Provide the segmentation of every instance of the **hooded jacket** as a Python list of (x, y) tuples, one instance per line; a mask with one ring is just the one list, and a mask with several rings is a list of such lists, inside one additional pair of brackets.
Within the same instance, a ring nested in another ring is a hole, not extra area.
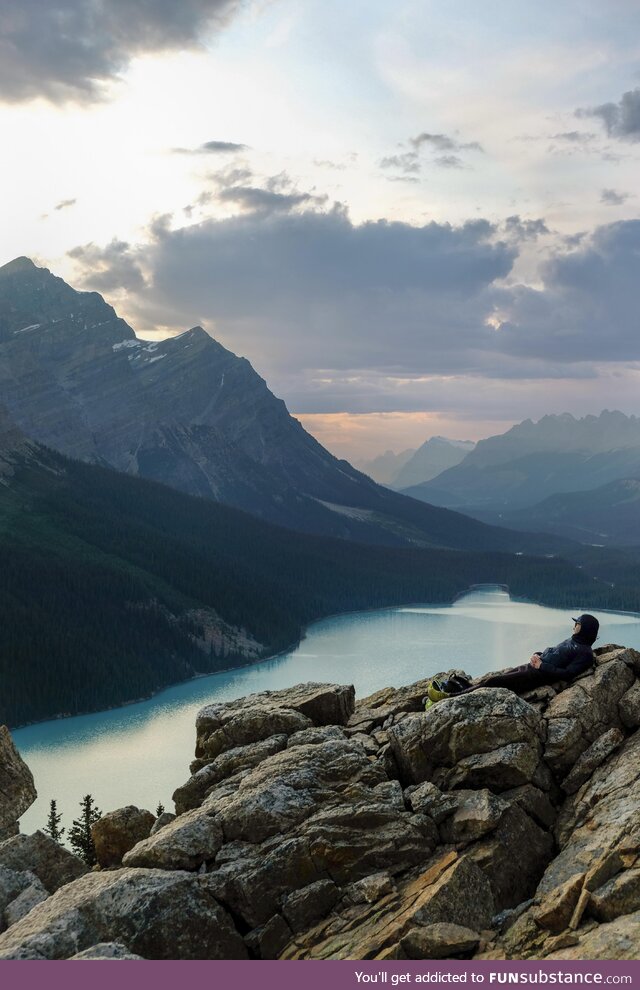
[(594, 664), (594, 655), (591, 646), (585, 642), (580, 642), (580, 635), (569, 638), (556, 646), (547, 648), (540, 654), (541, 658), (540, 670), (549, 674), (556, 674), (561, 679), (572, 679), (585, 671)]

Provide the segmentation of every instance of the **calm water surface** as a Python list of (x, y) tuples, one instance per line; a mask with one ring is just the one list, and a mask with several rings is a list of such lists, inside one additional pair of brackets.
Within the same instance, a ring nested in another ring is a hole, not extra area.
[[(286, 655), (249, 667), (201, 678), (166, 689), (151, 700), (100, 713), (42, 723), (13, 732), (15, 742), (34, 775), (39, 798), (21, 820), (22, 831), (29, 832), (44, 825), (51, 797), (56, 799), (67, 827), (77, 814), (80, 798), (90, 792), (103, 812), (132, 803), (154, 811), (159, 801), (172, 811), (171, 792), (188, 778), (188, 765), (193, 756), (196, 712), (207, 702), (229, 700), (258, 691), (283, 688), (308, 680), (354, 684), (359, 698), (388, 685), (400, 686), (457, 665), (473, 675), (525, 662), (531, 654), (571, 634), (571, 612), (511, 601), (505, 593), (473, 592), (447, 607), (414, 606), (359, 613), (326, 619), (310, 627), (300, 645)], [(617, 642), (640, 649), (640, 614), (599, 613), (602, 627), (601, 642)]]

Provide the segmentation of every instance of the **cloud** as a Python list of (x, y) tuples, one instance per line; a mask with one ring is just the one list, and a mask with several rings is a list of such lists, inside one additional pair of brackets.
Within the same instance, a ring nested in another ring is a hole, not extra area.
[(232, 167), (214, 173), (209, 177), (216, 189), (203, 192), (197, 201), (197, 205), (203, 205), (213, 199), (222, 204), (233, 204), (248, 212), (288, 212), (302, 206), (319, 206), (326, 202), (327, 197), (299, 191), (287, 173), (283, 172), (260, 181), (248, 167)]
[(123, 289), (134, 293), (145, 289), (145, 279), (140, 265), (135, 256), (135, 252), (127, 242), (114, 240), (105, 247), (100, 247), (92, 243), (74, 248), (67, 253), (77, 263), (82, 274), (80, 281), (81, 287), (108, 293)]
[(434, 159), (436, 165), (442, 168), (453, 169), (466, 168), (461, 158), (456, 155), (450, 154), (438, 156)]
[(432, 163), (441, 168), (450, 169), (461, 169), (467, 167), (459, 154), (453, 153), (468, 150), (483, 152), (484, 150), (478, 142), (461, 142), (444, 134), (432, 134), (425, 131), (408, 140), (412, 150), (402, 152), (381, 158), (379, 164), (382, 169), (399, 169), (403, 176), (419, 175), (422, 167), (421, 157), (421, 150), (426, 147), (439, 154), (432, 159)]
[(624, 204), (630, 197), (630, 194), (613, 190), (615, 189), (606, 188), (602, 190), (600, 200), (602, 204), (615, 206)]
[(572, 144), (587, 145), (593, 142), (597, 137), (597, 135), (591, 132), (584, 132), (574, 130), (551, 135), (552, 139), (566, 142)]
[(444, 134), (434, 134), (426, 132), (422, 132), (415, 137), (410, 139), (410, 143), (416, 150), (426, 144), (432, 147), (434, 150), (442, 152), (453, 152), (465, 150), (472, 150), (480, 152), (485, 151), (479, 142), (461, 142)]
[(156, 218), (140, 245), (117, 241), (103, 249), (88, 244), (71, 252), (84, 287), (112, 291), (128, 287), (127, 314), (137, 328), (164, 327), (175, 331), (200, 323), (233, 352), (247, 355), (275, 389), (307, 412), (427, 409), (425, 397), (442, 375), (478, 382), (593, 382), (605, 368), (640, 362), (640, 340), (637, 333), (637, 286), (640, 281), (640, 221), (620, 221), (571, 238), (555, 237), (547, 246), (533, 285), (513, 283), (514, 263), (534, 240), (553, 236), (544, 219), (509, 216), (499, 224), (480, 219), (456, 225), (433, 222), (421, 224), (383, 220), (354, 223), (343, 206), (319, 203), (313, 193), (296, 190), (286, 172), (262, 182), (246, 170), (224, 170), (214, 182), (213, 197), (237, 208), (233, 216), (207, 218), (175, 228), (165, 218)]
[(507, 235), (521, 241), (534, 240), (541, 236), (550, 234), (550, 232), (545, 221), (540, 218), (533, 220), (522, 220), (519, 215), (513, 215), (506, 218), (504, 222), (504, 230)]
[(595, 117), (601, 120), (609, 136), (632, 142), (640, 141), (640, 88), (625, 92), (618, 103), (609, 102), (592, 108), (583, 108), (576, 111), (577, 117)]
[(104, 97), (106, 84), (119, 78), (135, 56), (157, 52), (197, 48), (211, 31), (220, 30), (240, 7), (243, 0), (72, 0), (0, 0), (0, 99), (11, 103), (43, 97), (55, 103), (95, 101)]
[(219, 202), (228, 202), (233, 203), (248, 211), (258, 212), (289, 211), (298, 206), (313, 203), (317, 199), (308, 193), (281, 193), (255, 186), (231, 186), (220, 191), (217, 196)]
[(77, 201), (74, 197), (73, 199), (68, 199), (60, 201), (54, 208), (55, 211), (60, 211), (71, 207), (75, 205)]
[(177, 154), (194, 155), (227, 154), (233, 154), (243, 152), (248, 150), (248, 146), (244, 144), (215, 140), (211, 140), (193, 149), (185, 148), (176, 148), (172, 151)]
[(501, 315), (497, 332), (502, 353), (507, 356), (561, 363), (571, 372), (586, 362), (640, 362), (640, 339), (637, 332), (637, 286), (640, 281), (640, 220), (628, 220), (601, 226), (568, 250), (557, 249), (540, 269), (542, 287), (536, 289), (521, 285), (495, 291), (496, 306)]
[(380, 160), (380, 167), (384, 169), (394, 168), (398, 168), (405, 174), (412, 174), (420, 172), (420, 165), (417, 152), (407, 152), (405, 153), (385, 157)]
[[(229, 348), (251, 357), (257, 367), (280, 377), (326, 366), (343, 371), (358, 368), (403, 374), (449, 372), (452, 368), (470, 370), (489, 365), (493, 357), (481, 353), (496, 335), (484, 322), (493, 309), (491, 287), (510, 273), (518, 248), (500, 239), (496, 226), (482, 219), (455, 226), (433, 222), (420, 225), (382, 220), (355, 224), (339, 204), (321, 209), (309, 204), (275, 203), (262, 192), (260, 204), (251, 199), (250, 210), (224, 219), (211, 218), (176, 229), (155, 226), (147, 243), (101, 254), (85, 248), (73, 252), (85, 288), (116, 287), (120, 271), (129, 279), (145, 274), (146, 288), (129, 294), (129, 312), (136, 325), (183, 327), (202, 322)], [(234, 188), (232, 195), (241, 198), (247, 194), (243, 187)], [(101, 263), (97, 279), (93, 266)]]

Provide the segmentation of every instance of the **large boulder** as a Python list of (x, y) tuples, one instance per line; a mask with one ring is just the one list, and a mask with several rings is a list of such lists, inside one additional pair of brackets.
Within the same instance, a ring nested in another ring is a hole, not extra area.
[(354, 709), (355, 695), (353, 686), (328, 685), (309, 682), (279, 691), (268, 691), (246, 697), (224, 704), (210, 704), (199, 712), (196, 723), (197, 736), (196, 757), (214, 758), (228, 749), (253, 743), (283, 733), (287, 735), (313, 725), (319, 726), (328, 724), (345, 725)]
[(31, 871), (37, 877), (48, 892), (52, 893), (87, 872), (87, 867), (82, 861), (41, 831), (37, 831), (31, 835), (19, 835), (11, 838), (0, 844), (0, 867), (19, 872)]
[(408, 785), (428, 780), (438, 785), (441, 789), (487, 787), (495, 791), (505, 790), (533, 781), (540, 762), (544, 732), (541, 716), (535, 709), (510, 691), (502, 688), (484, 688), (468, 694), (444, 700), (424, 714), (410, 715), (389, 729), (389, 741), (403, 781)]
[(243, 778), (232, 795), (219, 802), (217, 791), (213, 790), (203, 806), (217, 809), (225, 841), (240, 840), (258, 843), (273, 835), (288, 832), (327, 802), (332, 803), (343, 790), (359, 784), (371, 787), (387, 779), (380, 767), (372, 765), (361, 747), (348, 741), (330, 740), (324, 744), (300, 746), (285, 750), (265, 760)]
[(127, 806), (103, 815), (92, 827), (91, 831), (95, 847), (98, 864), (104, 868), (120, 865), (123, 856), (139, 842), (148, 837), (155, 822), (155, 816), (148, 811), (132, 806)]
[(467, 850), (467, 854), (489, 879), (497, 912), (514, 907), (532, 896), (542, 875), (554, 852), (553, 837), (533, 821), (515, 802), (501, 816), (494, 830)]
[(467, 957), (478, 947), (480, 940), (479, 934), (466, 927), (451, 923), (439, 923), (421, 927), (412, 928), (400, 941), (400, 946), (406, 958), (414, 960), (427, 959), (447, 959), (459, 957)]
[(0, 726), (0, 841), (15, 833), (17, 821), (36, 799), (37, 795), (32, 774), (17, 750), (6, 726)]
[(214, 815), (205, 809), (195, 809), (174, 819), (156, 833), (141, 841), (126, 853), (123, 859), (124, 866), (157, 868), (169, 870), (195, 870), (203, 864), (214, 860), (223, 843), (222, 830)]
[(545, 760), (559, 777), (566, 776), (580, 755), (603, 734), (614, 728), (623, 729), (624, 725), (621, 716), (620, 703), (635, 682), (635, 673), (630, 659), (624, 656), (625, 651), (618, 650), (609, 654), (602, 654), (593, 674), (582, 678), (557, 694), (546, 708), (545, 717), (548, 721), (547, 743), (545, 749)]
[[(289, 737), (285, 734), (279, 734), (248, 745), (235, 747), (224, 752), (195, 772), (188, 781), (174, 792), (173, 799), (178, 815), (200, 806), (208, 791), (222, 781), (231, 777), (240, 772), (255, 767), (268, 757), (286, 748)], [(302, 733), (296, 732), (292, 738)]]
[(37, 905), (48, 899), (49, 895), (44, 887), (37, 877), (33, 876), (32, 882), (26, 887), (21, 892), (6, 908), (4, 914), (4, 922), (6, 927), (10, 927), (30, 912)]
[(134, 954), (149, 959), (246, 959), (246, 949), (229, 916), (213, 898), (207, 877), (176, 871), (122, 869), (115, 871), (91, 873), (64, 887), (0, 936), (0, 958), (66, 959), (102, 942), (121, 942)]

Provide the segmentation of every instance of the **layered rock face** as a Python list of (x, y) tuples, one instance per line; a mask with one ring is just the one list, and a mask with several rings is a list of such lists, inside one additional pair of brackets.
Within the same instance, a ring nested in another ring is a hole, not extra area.
[[(70, 881), (13, 922), (0, 938), (0, 958), (260, 958), (264, 959), (577, 958), (636, 958), (640, 947), (640, 653), (619, 646), (599, 649), (596, 668), (573, 683), (543, 687), (521, 699), (505, 689), (483, 689), (421, 710), (428, 681), (397, 690), (388, 688), (356, 703), (352, 686), (308, 684), (204, 708), (198, 717), (196, 757), (190, 778), (174, 793), (177, 814), (154, 822), (135, 807), (112, 813), (94, 827), (104, 840), (103, 870)], [(12, 842), (0, 844), (0, 868)]]

